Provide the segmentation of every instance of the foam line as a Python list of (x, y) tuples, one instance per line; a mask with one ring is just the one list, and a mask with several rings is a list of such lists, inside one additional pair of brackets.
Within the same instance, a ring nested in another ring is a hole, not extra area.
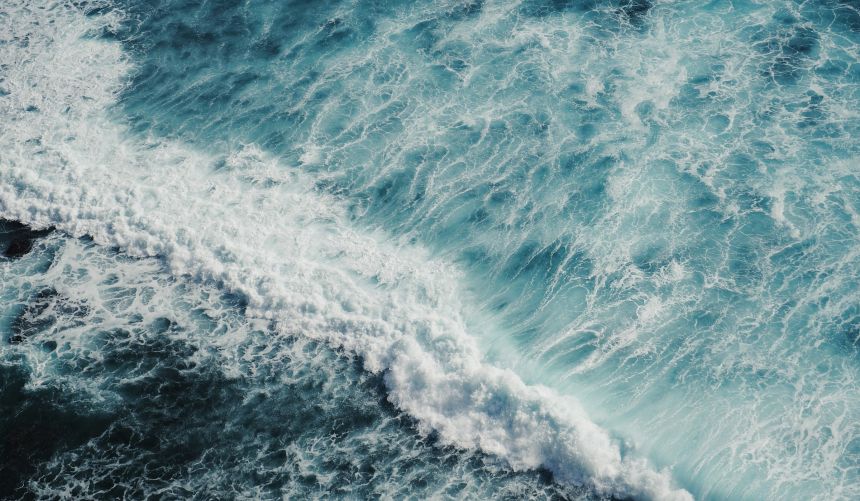
[(478, 449), (504, 457), (515, 470), (548, 467), (559, 481), (588, 484), (600, 494), (652, 499), (691, 499), (689, 494), (674, 487), (668, 471), (656, 471), (643, 460), (627, 452), (606, 432), (590, 421), (578, 402), (544, 388), (525, 385), (515, 374), (483, 363), (481, 353), (465, 326), (463, 303), (457, 285), (458, 270), (447, 263), (431, 260), (420, 247), (393, 245), (382, 235), (363, 234), (350, 228), (339, 201), (313, 191), (313, 179), (272, 159), (253, 145), (238, 146), (225, 156), (195, 152), (179, 143), (152, 138), (135, 138), (107, 116), (131, 66), (119, 44), (93, 36), (120, 20), (116, 11), (87, 16), (67, 2), (9, 0), (2, 5), (0, 60), (8, 61), (0, 104), (0, 217), (17, 219), (35, 227), (54, 226), (76, 236), (90, 235), (101, 245), (117, 246), (134, 256), (161, 256), (173, 272), (247, 295), (250, 315), (274, 319), (282, 333), (314, 337), (362, 355), (368, 371), (384, 372), (391, 402), (418, 419), (424, 431), (436, 430), (443, 443)]

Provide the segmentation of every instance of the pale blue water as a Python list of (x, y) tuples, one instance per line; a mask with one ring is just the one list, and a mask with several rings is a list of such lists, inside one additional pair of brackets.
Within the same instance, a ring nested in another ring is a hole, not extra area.
[[(2, 395), (6, 480), (1, 495), (52, 497), (67, 488), (72, 496), (332, 497), (602, 497), (728, 499), (855, 499), (860, 496), (860, 141), (860, 4), (852, 1), (343, 1), (117, 1), (94, 4), (15, 1), (0, 10), (4, 48), (1, 72), (0, 217), (63, 230), (36, 239), (32, 252), (2, 261)], [(613, 446), (590, 445), (590, 424), (552, 402), (574, 398)], [(473, 341), (480, 356), (465, 365), (452, 358)], [(516, 390), (520, 381), (547, 393), (538, 399)], [(518, 382), (493, 387), (499, 367)]]

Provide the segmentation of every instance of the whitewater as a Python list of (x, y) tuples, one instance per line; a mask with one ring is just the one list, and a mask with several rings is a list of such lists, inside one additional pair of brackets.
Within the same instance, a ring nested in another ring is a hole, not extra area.
[[(860, 128), (860, 10), (853, 2), (740, 2), (628, 1), (242, 2), (9, 0), (0, 5), (0, 212), (7, 235), (31, 235), (32, 251), (0, 261), (3, 398), (4, 467), (16, 481), (2, 495), (15, 498), (140, 497), (259, 498), (301, 497), (675, 499), (853, 499), (860, 496), (860, 348), (858, 143)], [(33, 460), (11, 460), (11, 451), (29, 451)]]

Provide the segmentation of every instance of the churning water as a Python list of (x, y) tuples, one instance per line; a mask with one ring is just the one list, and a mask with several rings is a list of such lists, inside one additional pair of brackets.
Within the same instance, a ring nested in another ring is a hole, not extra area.
[(155, 0), (3, 0), (0, 14), (0, 251), (0, 497), (394, 498), (857, 499), (860, 494), (860, 3), (853, 0), (437, 0), (433, 1)]

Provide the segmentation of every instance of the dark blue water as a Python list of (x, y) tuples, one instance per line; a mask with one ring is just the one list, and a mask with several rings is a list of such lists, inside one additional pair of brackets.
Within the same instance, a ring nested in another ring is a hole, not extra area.
[[(31, 457), (11, 462), (14, 495), (149, 493), (227, 497), (340, 496), (561, 497), (593, 496), (726, 499), (851, 499), (860, 495), (860, 401), (857, 396), (860, 327), (859, 242), (860, 5), (847, 1), (546, 1), (324, 2), (164, 0), (86, 3), (12, 2), (2, 13), (0, 216), (57, 232), (21, 243), (3, 265), (6, 314), (3, 326), (4, 407), (26, 409), (6, 425), (21, 430), (13, 446)], [(68, 424), (36, 438), (28, 412)], [(103, 282), (122, 269), (122, 287)]]
[(172, 278), (156, 260), (133, 260), (84, 240), (72, 240), (55, 233), (36, 240), (29, 254), (3, 263), (2, 278), (4, 357), (0, 370), (3, 408), (12, 411), (2, 414), (2, 493), (4, 498), (240, 498), (310, 497), (325, 494), (337, 497), (368, 498), (413, 496), (584, 499), (586, 492), (552, 484), (550, 472), (513, 473), (495, 458), (438, 445), (432, 436), (419, 436), (414, 421), (388, 404), (382, 379), (364, 372), (358, 358), (303, 339), (275, 339), (267, 323), (248, 321), (242, 314), (242, 299)]

